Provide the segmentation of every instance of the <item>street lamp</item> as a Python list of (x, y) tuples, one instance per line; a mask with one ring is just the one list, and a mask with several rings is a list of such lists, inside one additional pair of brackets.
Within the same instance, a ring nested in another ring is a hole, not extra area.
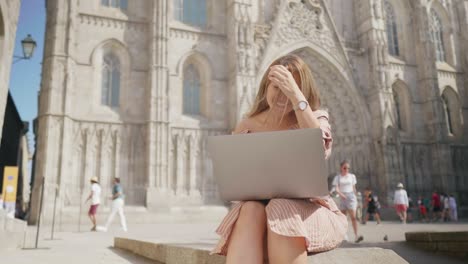
[(26, 60), (31, 58), (32, 57), (36, 46), (37, 46), (35, 40), (30, 36), (32, 35), (28, 34), (27, 37), (22, 40), (21, 43), (23, 51), (23, 56), (15, 56), (13, 57), (17, 59), (13, 62), (13, 64), (21, 60), (26, 59)]

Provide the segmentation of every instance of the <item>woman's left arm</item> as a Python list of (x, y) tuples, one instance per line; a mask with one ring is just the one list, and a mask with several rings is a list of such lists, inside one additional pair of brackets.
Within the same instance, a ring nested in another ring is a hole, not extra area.
[[(325, 153), (325, 160), (331, 155), (332, 142), (331, 129), (328, 120), (328, 114), (324, 111), (317, 111), (313, 112), (309, 105), (304, 111), (300, 110), (296, 110), (295, 113), (300, 128), (321, 128), (323, 137)], [(297, 106), (300, 101), (307, 101), (301, 90), (299, 88), (292, 74), (282, 65), (276, 65), (271, 67), (269, 74), (270, 81), (280, 89), (286, 95), (293, 105), (293, 109)]]

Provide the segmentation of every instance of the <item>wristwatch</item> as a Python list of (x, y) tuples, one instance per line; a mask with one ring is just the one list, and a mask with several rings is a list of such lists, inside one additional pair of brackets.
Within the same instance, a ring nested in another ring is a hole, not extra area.
[(298, 102), (296, 106), (293, 107), (294, 112), (295, 111), (299, 110), (303, 111), (306, 110), (309, 104), (308, 101), (304, 100), (302, 100)]

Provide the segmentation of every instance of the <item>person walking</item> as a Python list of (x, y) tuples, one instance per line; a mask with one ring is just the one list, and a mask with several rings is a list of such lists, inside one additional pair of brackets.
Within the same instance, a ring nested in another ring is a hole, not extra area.
[(449, 203), (450, 213), (450, 217), (451, 221), (458, 221), (457, 206), (456, 200), (453, 194), (452, 193), (449, 197)]
[(86, 198), (86, 202), (90, 200), (91, 200), (91, 205), (88, 212), (88, 215), (93, 225), (91, 231), (96, 231), (97, 222), (96, 217), (98, 207), (100, 203), (101, 188), (98, 181), (97, 177), (93, 177), (90, 179), (91, 185), (91, 191), (87, 199)]
[(349, 214), (350, 216), (355, 236), (355, 242), (358, 243), (363, 240), (363, 236), (358, 236), (358, 226), (356, 216), (357, 203), (356, 186), (357, 181), (355, 175), (349, 172), (350, 168), (350, 163), (345, 160), (340, 163), (341, 173), (335, 176), (333, 183), (333, 185), (336, 189), (336, 191), (339, 195), (341, 199), (341, 202), (339, 206), (341, 212), (345, 215)]
[(398, 183), (397, 185), (397, 189), (394, 194), (394, 203), (396, 210), (397, 214), (400, 218), (401, 222), (406, 225), (407, 215), (407, 211), (409, 204), (407, 193), (402, 183)]
[(431, 198), (432, 214), (432, 221), (436, 221), (441, 218), (441, 202), (439, 194), (438, 195), (437, 191), (434, 191)]
[(368, 199), (370, 192), (370, 187), (366, 187), (363, 193), (363, 205), (362, 216), (361, 223), (364, 224), (365, 224), (365, 220), (367, 213), (368, 203)]
[(116, 177), (114, 179), (114, 184), (112, 190), (112, 194), (111, 198), (112, 202), (111, 208), (111, 212), (109, 216), (103, 229), (104, 232), (108, 232), (107, 231), (112, 222), (114, 218), (116, 213), (118, 213), (120, 218), (121, 226), (123, 231), (127, 232), (127, 226), (123, 208), (124, 206), (124, 197), (123, 190), (120, 183), (120, 178)]
[(408, 196), (408, 200), (407, 217), (407, 222), (412, 223), (414, 219), (414, 211), (415, 205), (414, 207), (414, 202), (411, 196)]
[(421, 221), (428, 222), (427, 209), (426, 204), (425, 206), (424, 200), (422, 196), (419, 196), (418, 203), (419, 212), (419, 216)]
[(378, 197), (373, 194), (372, 190), (369, 190), (369, 194), (367, 198), (368, 203), (367, 212), (364, 223), (362, 224), (366, 224), (369, 219), (370, 216), (372, 216), (377, 220), (377, 224), (379, 224), (381, 223), (380, 212), (380, 205), (378, 201)]

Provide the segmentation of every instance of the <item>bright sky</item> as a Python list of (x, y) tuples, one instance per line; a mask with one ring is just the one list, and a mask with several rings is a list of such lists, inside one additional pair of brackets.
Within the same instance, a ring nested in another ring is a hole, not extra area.
[(14, 55), (22, 56), (22, 51), (21, 42), (29, 33), (36, 42), (37, 46), (33, 56), (30, 60), (21, 60), (12, 65), (10, 80), (10, 90), (22, 120), (30, 122), (30, 130), (29, 135), (30, 143), (33, 144), (32, 121), (37, 115), (37, 108), (38, 92), (40, 87), (41, 73), (43, 54), (45, 27), (45, 0), (22, 0), (19, 20), (17, 29)]

